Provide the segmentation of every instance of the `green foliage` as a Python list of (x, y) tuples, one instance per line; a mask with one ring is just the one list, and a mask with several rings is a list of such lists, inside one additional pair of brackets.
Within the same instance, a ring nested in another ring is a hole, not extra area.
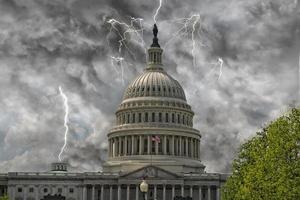
[(5, 196), (1, 196), (0, 199), (1, 200), (9, 200), (8, 196), (6, 194)]
[(242, 145), (238, 156), (233, 162), (233, 173), (222, 189), (222, 200), (300, 200), (300, 109), (292, 109), (290, 112), (283, 116), (272, 122), (265, 128), (249, 141)]

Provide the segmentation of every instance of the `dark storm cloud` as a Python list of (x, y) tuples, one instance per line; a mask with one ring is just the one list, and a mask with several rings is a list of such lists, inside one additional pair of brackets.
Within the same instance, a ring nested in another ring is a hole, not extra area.
[[(41, 0), (0, 0), (0, 106), (2, 113), (0, 117), (0, 171), (16, 171), (48, 170), (50, 162), (57, 161), (57, 156), (63, 143), (63, 121), (64, 111), (62, 99), (58, 91), (58, 85), (62, 87), (69, 99), (70, 111), (70, 131), (68, 144), (63, 158), (70, 163), (72, 170), (81, 171), (100, 171), (106, 156), (106, 134), (114, 123), (114, 113), (121, 100), (125, 87), (145, 66), (144, 47), (133, 32), (127, 35), (125, 44), (130, 48), (130, 52), (123, 46), (119, 53), (120, 35), (106, 22), (113, 18), (129, 24), (132, 17), (144, 19), (144, 39), (147, 48), (150, 44), (152, 35), (153, 14), (158, 5), (158, 1), (84, 0), (51, 1)], [(299, 34), (300, 8), (298, 1), (290, 0), (244, 1), (236, 0), (222, 1), (212, 0), (164, 1), (157, 17), (159, 29), (159, 41), (164, 50), (164, 62), (166, 70), (181, 83), (186, 92), (187, 98), (195, 113), (194, 125), (202, 133), (202, 160), (209, 171), (217, 171), (228, 172), (233, 158), (239, 145), (254, 134), (262, 125), (276, 117), (289, 105), (297, 100), (297, 77), (300, 40)], [(195, 43), (196, 66), (193, 66), (192, 43), (191, 37), (192, 23), (188, 24), (188, 34), (173, 35), (182, 27), (183, 18), (188, 18), (193, 14), (200, 14), (201, 22), (196, 24)], [(220, 70), (217, 60), (220, 56), (224, 62), (222, 75), (218, 81)], [(124, 58), (124, 62), (120, 63), (111, 60), (111, 56)], [(123, 26), (116, 26), (121, 34), (126, 30)]]

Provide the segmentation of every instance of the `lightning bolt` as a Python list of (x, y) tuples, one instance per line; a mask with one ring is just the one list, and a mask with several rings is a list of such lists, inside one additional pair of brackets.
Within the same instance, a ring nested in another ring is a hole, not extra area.
[(218, 62), (220, 66), (220, 68), (218, 80), (221, 78), (222, 74), (223, 67), (223, 63), (224, 63), (222, 58), (219, 57), (218, 60)]
[[(112, 29), (114, 29), (119, 37), (122, 38), (118, 41), (119, 43), (119, 54), (121, 54), (122, 49), (123, 45), (127, 51), (136, 59), (134, 54), (128, 46), (125, 41), (127, 40), (127, 35), (129, 35), (132, 33), (139, 39), (135, 41), (137, 42), (143, 47), (145, 51), (145, 56), (146, 54), (146, 50), (145, 43), (143, 39), (143, 29), (144, 31), (143, 24), (143, 19), (141, 18), (135, 18), (131, 17), (131, 19), (130, 24), (126, 24), (125, 22), (121, 22), (113, 18), (107, 21), (111, 26), (110, 33), (112, 32)], [(126, 30), (122, 33), (118, 28), (118, 25), (123, 28)], [(139, 28), (137, 28), (136, 29), (135, 24), (138, 23)]]
[(154, 22), (157, 23), (156, 18), (158, 14), (160, 9), (161, 9), (162, 4), (162, 0), (159, 0), (159, 5), (155, 12), (154, 16), (153, 17)]
[(124, 81), (124, 68), (123, 64), (124, 58), (122, 57), (118, 57), (110, 56), (112, 65), (115, 66), (114, 62), (115, 63), (117, 63), (117, 65), (121, 67), (121, 78), (123, 86), (125, 84)]
[(67, 144), (67, 137), (69, 129), (68, 125), (68, 121), (69, 117), (68, 119), (69, 112), (68, 99), (64, 92), (63, 91), (61, 86), (59, 86), (59, 91), (62, 98), (63, 98), (65, 111), (64, 120), (65, 133), (64, 134), (64, 144), (58, 156), (59, 161), (62, 161), (61, 156), (64, 151), (65, 148)]
[[(197, 63), (195, 52), (196, 48), (196, 41), (195, 34), (197, 30), (200, 30), (201, 30), (201, 18), (200, 14), (194, 14), (187, 18), (181, 18), (173, 20), (174, 21), (180, 24), (181, 24), (181, 26), (166, 43), (165, 46), (166, 46), (172, 41), (178, 37), (182, 37), (191, 35), (192, 44), (191, 53), (191, 54), (193, 58), (193, 64), (194, 68), (196, 67)], [(199, 24), (199, 25), (198, 29), (197, 28), (197, 24)], [(202, 46), (201, 42), (200, 43)]]
[[(119, 45), (118, 48), (118, 52), (119, 56), (110, 56), (112, 65), (117, 69), (117, 67), (115, 67), (115, 62), (121, 69), (121, 79), (124, 86), (124, 68), (125, 58), (121, 56), (123, 47), (127, 50), (132, 57), (136, 60), (135, 54), (133, 52), (129, 47), (126, 42), (127, 41), (128, 41), (129, 36), (134, 36), (129, 38), (132, 39), (140, 45), (144, 49), (145, 61), (147, 58), (147, 50), (146, 45), (143, 38), (144, 31), (143, 20), (142, 18), (137, 18), (131, 17), (130, 24), (128, 24), (124, 22), (119, 21), (113, 18), (107, 21), (111, 26), (109, 33), (110, 34), (114, 30), (116, 33), (120, 38), (120, 40), (118, 40)], [(116, 73), (119, 73), (118, 69)]]

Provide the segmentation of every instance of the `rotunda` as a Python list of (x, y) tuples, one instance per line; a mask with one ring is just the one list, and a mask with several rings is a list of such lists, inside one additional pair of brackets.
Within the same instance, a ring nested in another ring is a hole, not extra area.
[(204, 167), (201, 163), (200, 156), (200, 146), (201, 136), (199, 131), (193, 128), (193, 118), (194, 114), (189, 104), (187, 103), (184, 91), (178, 81), (173, 78), (164, 70), (162, 62), (162, 50), (158, 42), (156, 24), (153, 30), (154, 37), (152, 45), (148, 50), (148, 61), (147, 66), (143, 73), (133, 80), (126, 89), (123, 99), (116, 112), (116, 125), (112, 128), (108, 134), (108, 159), (103, 168), (104, 172), (128, 172), (148, 165), (152, 165), (177, 173), (203, 172)]

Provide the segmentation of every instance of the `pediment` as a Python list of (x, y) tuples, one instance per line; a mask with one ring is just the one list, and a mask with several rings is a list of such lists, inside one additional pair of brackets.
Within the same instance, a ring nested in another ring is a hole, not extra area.
[(144, 177), (147, 178), (165, 178), (167, 179), (178, 178), (178, 175), (176, 174), (161, 168), (156, 166), (150, 165), (138, 169), (134, 171), (122, 175), (123, 178), (134, 179), (139, 179)]

